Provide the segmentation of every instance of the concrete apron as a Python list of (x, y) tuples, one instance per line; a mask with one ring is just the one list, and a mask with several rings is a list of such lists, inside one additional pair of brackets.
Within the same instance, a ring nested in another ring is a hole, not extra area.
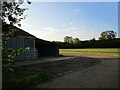
[(118, 59), (104, 60), (104, 58), (100, 64), (97, 64), (88, 68), (86, 68), (80, 71), (76, 71), (56, 78), (47, 82), (41, 83), (34, 86), (33, 88), (118, 88)]
[(30, 60), (26, 61), (16, 62), (16, 67), (21, 66), (34, 64), (43, 63), (50, 62), (63, 60), (67, 60), (75, 58), (79, 58), (78, 57), (74, 57), (70, 56), (72, 57), (46, 57), (35, 60)]

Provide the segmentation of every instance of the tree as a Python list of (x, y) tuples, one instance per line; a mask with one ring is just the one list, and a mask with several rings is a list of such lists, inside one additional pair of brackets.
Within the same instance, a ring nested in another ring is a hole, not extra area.
[[(16, 24), (19, 26), (21, 26), (19, 23), (21, 20), (25, 18), (23, 15), (23, 14), (26, 9), (25, 9), (18, 7), (22, 4), (24, 3), (20, 1), (22, 0), (17, 1), (19, 2), (11, 2), (13, 1), (7, 2), (0, 2), (0, 4), (2, 7), (2, 16), (0, 18), (2, 21), (2, 35), (6, 37), (4, 38), (2, 38), (2, 54), (3, 58), (2, 56), (2, 61), (7, 63), (9, 66), (7, 69), (7, 70), (12, 71), (13, 71), (14, 65), (15, 67), (14, 62), (14, 58), (17, 54), (18, 55), (23, 52), (27, 50), (26, 48), (21, 48), (17, 50), (15, 50), (11, 48), (6, 48), (5, 45), (7, 44), (7, 40), (8, 40), (10, 36), (12, 36), (15, 31), (16, 31), (14, 27), (11, 27)], [(30, 3), (28, 0), (27, 2), (30, 4)], [(6, 20), (7, 18), (7, 22)], [(4, 67), (3, 68), (4, 70)]]
[(100, 34), (101, 37), (99, 37), (99, 40), (107, 40), (114, 39), (116, 36), (116, 32), (115, 32), (111, 30), (109, 31), (105, 31)]
[[(16, 24), (20, 26), (19, 22), (23, 19), (25, 19), (25, 15), (23, 15), (23, 14), (26, 9), (24, 8), (20, 8), (20, 5), (23, 4), (23, 0), (20, 0), (17, 2), (10, 1), (6, 2), (0, 2), (0, 3), (2, 7), (2, 17), (1, 15), (2, 24), (8, 24), (15, 25)], [(31, 2), (27, 1), (28, 4), (31, 4)]]
[(95, 36), (92, 40), (91, 38), (91, 41), (96, 41)]
[(72, 36), (65, 36), (64, 38), (64, 42), (71, 43), (73, 43), (73, 39)]
[(74, 44), (79, 44), (80, 42), (79, 38), (74, 38), (73, 41)]

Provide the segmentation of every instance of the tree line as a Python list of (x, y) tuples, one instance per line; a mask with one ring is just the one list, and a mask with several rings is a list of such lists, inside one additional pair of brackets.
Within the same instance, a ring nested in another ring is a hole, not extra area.
[(120, 38), (116, 38), (117, 33), (112, 30), (108, 30), (103, 32), (100, 34), (100, 36), (98, 40), (95, 39), (95, 38), (88, 40), (81, 41), (79, 38), (74, 38), (71, 36), (65, 36), (64, 38), (64, 42), (57, 41), (53, 41), (60, 46), (58, 47), (62, 49), (67, 48), (120, 48)]

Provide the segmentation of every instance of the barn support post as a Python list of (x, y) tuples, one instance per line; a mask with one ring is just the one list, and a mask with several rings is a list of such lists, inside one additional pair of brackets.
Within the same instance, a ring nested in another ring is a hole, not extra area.
[(35, 50), (35, 39), (33, 39), (33, 43), (34, 51), (34, 61), (36, 59)]
[[(120, 37), (120, 16), (119, 15), (120, 15), (120, 1), (118, 2), (118, 37)], [(120, 58), (118, 58), (118, 68), (120, 64)], [(120, 77), (118, 77), (118, 82), (120, 82)], [(118, 69), (118, 72), (120, 72), (120, 69)], [(120, 85), (118, 85), (118, 88), (120, 88)], [(118, 76), (120, 75), (120, 73), (118, 73), (119, 75)], [(118, 84), (120, 84), (118, 83)], [(119, 50), (119, 49), (118, 49)], [(119, 51), (118, 51), (119, 52)]]
[[(0, 90), (2, 90), (2, 20), (0, 20)], [(0, 16), (2, 16), (2, 5), (0, 3)]]

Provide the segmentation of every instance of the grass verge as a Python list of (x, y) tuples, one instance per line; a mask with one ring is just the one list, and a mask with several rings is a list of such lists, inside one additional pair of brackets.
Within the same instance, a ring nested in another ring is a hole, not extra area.
[(26, 73), (22, 71), (20, 69), (18, 70), (14, 71), (16, 72), (3, 72), (3, 78), (2, 76), (3, 80), (3, 88), (23, 88), (27, 87), (31, 85), (33, 85), (37, 83), (43, 82), (44, 81), (49, 80), (53, 78), (53, 73), (50, 72), (46, 70), (35, 71), (34, 73), (34, 71), (30, 71)]

